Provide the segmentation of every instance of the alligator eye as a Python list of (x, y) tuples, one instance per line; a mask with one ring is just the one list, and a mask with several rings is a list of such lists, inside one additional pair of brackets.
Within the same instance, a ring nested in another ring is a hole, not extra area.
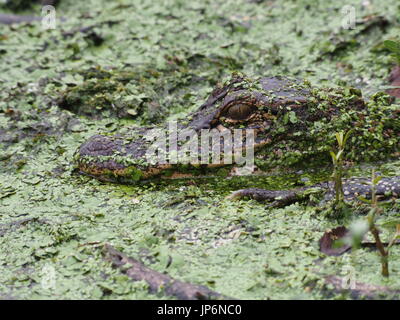
[(255, 111), (256, 108), (254, 106), (246, 104), (235, 104), (227, 109), (222, 115), (227, 118), (234, 120), (245, 120), (249, 118), (251, 114)]

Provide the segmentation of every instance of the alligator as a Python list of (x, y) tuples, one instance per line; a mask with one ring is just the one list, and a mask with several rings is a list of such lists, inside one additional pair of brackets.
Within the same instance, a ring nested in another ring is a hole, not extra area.
[[(251, 172), (261, 172), (270, 170), (325, 165), (331, 162), (329, 152), (335, 144), (335, 132), (353, 130), (346, 149), (346, 159), (351, 162), (363, 162), (398, 157), (400, 134), (399, 106), (393, 103), (389, 96), (383, 93), (377, 93), (368, 100), (363, 98), (360, 90), (350, 87), (326, 88), (313, 87), (308, 81), (285, 77), (269, 77), (249, 78), (241, 74), (234, 74), (229, 80), (214, 89), (204, 104), (179, 122), (174, 129), (166, 124), (160, 127), (132, 128), (127, 132), (115, 135), (105, 134), (94, 135), (81, 145), (74, 155), (76, 166), (80, 172), (103, 181), (110, 181), (120, 183), (132, 183), (153, 178), (199, 176), (213, 174), (232, 175), (244, 164), (224, 156), (228, 139), (222, 137), (227, 132), (231, 138), (236, 130), (245, 129), (253, 131), (254, 135), (251, 146), (254, 150), (254, 161)], [(297, 199), (309, 187), (290, 191), (274, 191), (250, 188), (235, 192), (232, 197), (250, 197), (259, 200), (290, 202)], [(200, 161), (188, 153), (188, 143), (200, 138), (196, 135), (205, 132), (216, 132), (221, 135), (217, 149), (204, 148), (204, 143), (194, 144), (197, 154), (206, 153), (206, 163)], [(368, 197), (371, 192), (370, 187), (364, 183), (369, 179), (353, 178), (344, 181), (344, 189), (345, 199), (352, 199), (360, 195)], [(154, 132), (169, 137), (180, 137), (183, 131), (183, 138), (175, 145), (170, 141), (164, 144), (168, 155), (158, 162), (160, 153), (154, 153), (149, 159), (148, 150), (154, 146)], [(400, 177), (382, 178), (377, 187), (377, 194), (383, 196), (400, 194)], [(233, 152), (247, 152), (249, 148), (243, 136), (238, 139), (242, 142)], [(329, 190), (326, 197), (333, 197), (332, 183), (317, 184), (317, 187)], [(210, 161), (216, 150), (221, 161), (216, 163)], [(181, 161), (173, 162), (171, 154)]]

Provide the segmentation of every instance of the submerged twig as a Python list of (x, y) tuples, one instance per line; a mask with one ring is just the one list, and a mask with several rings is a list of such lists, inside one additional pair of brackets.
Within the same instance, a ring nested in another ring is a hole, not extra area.
[(62, 34), (64, 38), (72, 37), (73, 36), (78, 33), (87, 34), (93, 31), (94, 28), (100, 27), (104, 25), (112, 26), (121, 22), (120, 20), (106, 20), (108, 21), (104, 21), (94, 24), (84, 27), (80, 27), (72, 30), (66, 31), (65, 30)]
[[(195, 300), (218, 299), (233, 299), (211, 290), (204, 286), (189, 283), (174, 279), (167, 275), (148, 268), (140, 262), (123, 254), (115, 249), (114, 247), (109, 244), (105, 244), (104, 248), (104, 252), (108, 260), (111, 261), (114, 266), (122, 269), (124, 273), (135, 281), (140, 281), (144, 280), (148, 285), (151, 293), (156, 293), (162, 288), (166, 294), (182, 300)], [(125, 265), (126, 265), (131, 266), (127, 270)]]
[(5, 24), (9, 25), (19, 23), (27, 23), (41, 20), (41, 18), (36, 16), (17, 15), (9, 14), (0, 14), (0, 24)]

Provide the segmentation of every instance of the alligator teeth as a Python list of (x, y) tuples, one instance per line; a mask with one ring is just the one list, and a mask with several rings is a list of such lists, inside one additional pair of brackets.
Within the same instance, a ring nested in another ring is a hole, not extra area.
[(216, 128), (220, 131), (218, 132), (222, 132), (226, 130), (230, 130), (228, 129), (222, 125), (220, 123)]

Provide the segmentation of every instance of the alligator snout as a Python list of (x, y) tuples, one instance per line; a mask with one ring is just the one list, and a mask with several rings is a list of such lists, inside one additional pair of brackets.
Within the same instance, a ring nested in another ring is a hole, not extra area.
[(80, 155), (87, 156), (110, 156), (115, 153), (116, 150), (120, 149), (119, 145), (109, 137), (101, 135), (94, 135), (87, 141), (80, 146), (79, 151)]

